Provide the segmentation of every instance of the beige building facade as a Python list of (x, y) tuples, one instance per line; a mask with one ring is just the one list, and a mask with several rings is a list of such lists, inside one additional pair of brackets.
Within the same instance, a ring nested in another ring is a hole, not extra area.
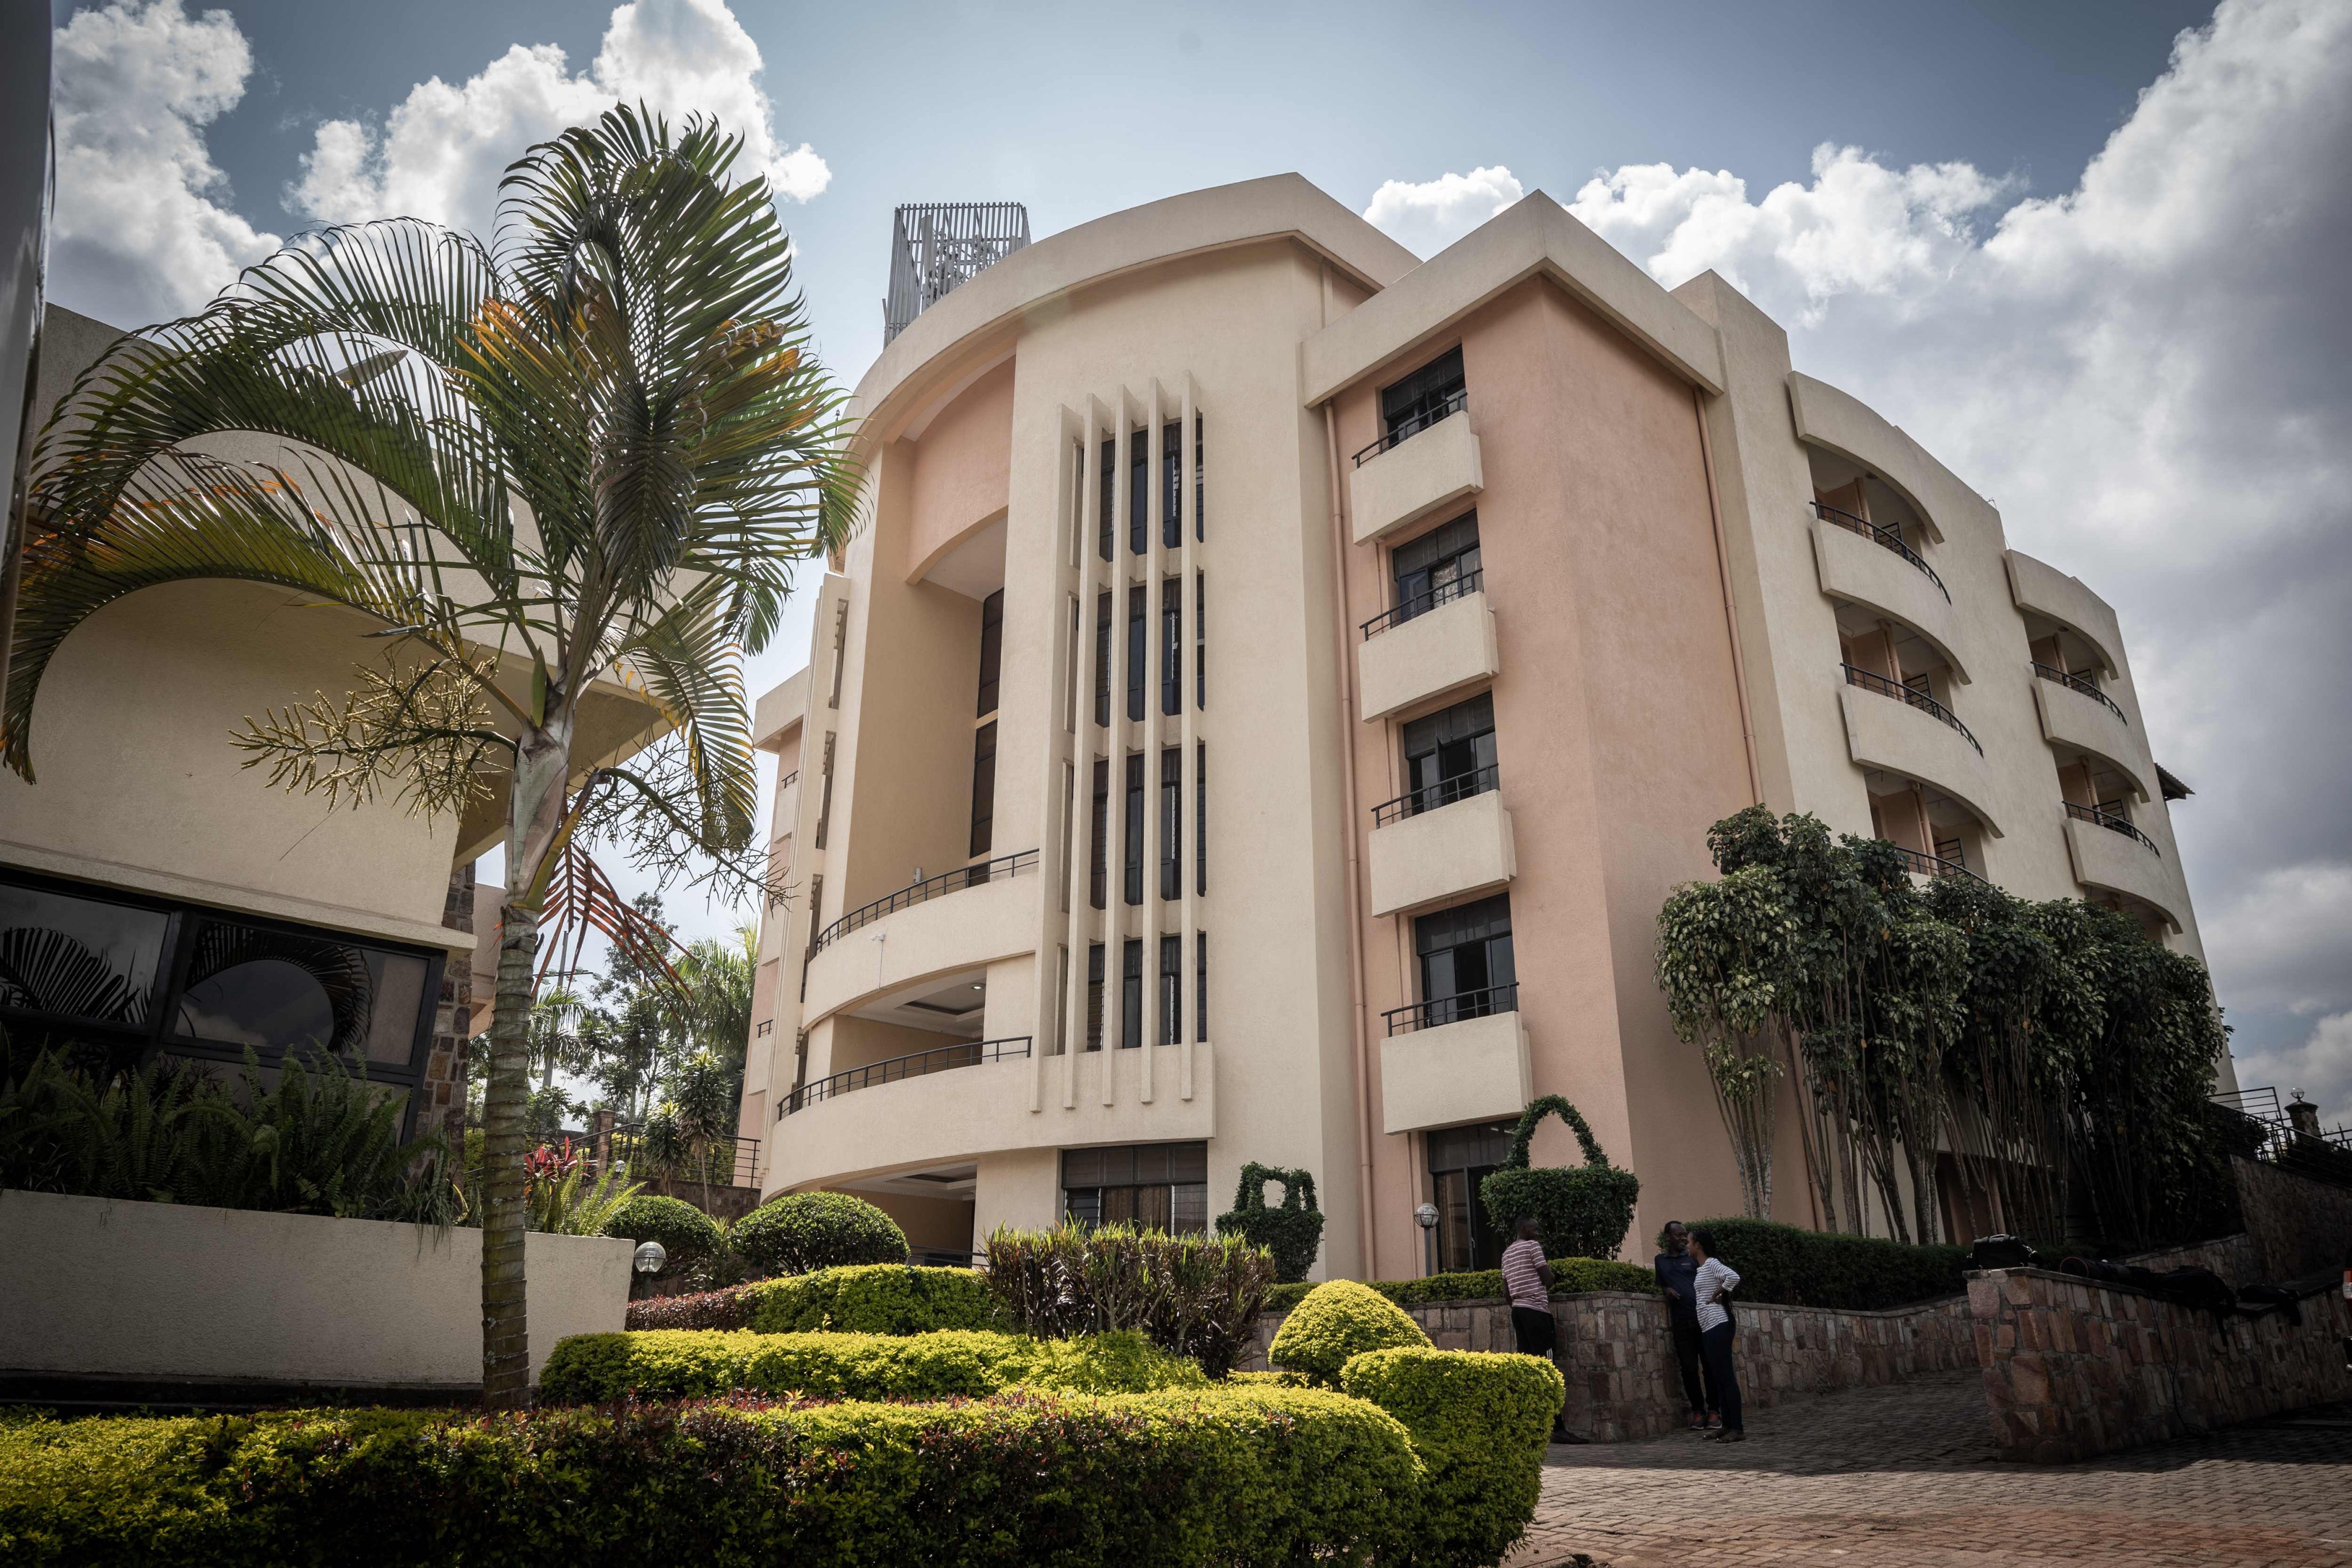
[[(891, 1208), (925, 1252), (969, 1254), (995, 1225), (1126, 1217), (1197, 1227), (1228, 1206), (1244, 1162), (1311, 1170), (1328, 1218), (1319, 1275), (1392, 1278), (1496, 1261), (1475, 1190), (1528, 1097), (1564, 1093), (1643, 1185), (1636, 1239), (1667, 1217), (1737, 1212), (1736, 1170), (1696, 1050), (1675, 1039), (1652, 973), (1655, 914), (1675, 885), (1709, 875), (1706, 826), (1755, 801), (1901, 845), (1919, 875), (1978, 875), (2026, 898), (2084, 896), (2130, 910), (2158, 941), (2200, 952), (2167, 811), (2180, 787), (2154, 764), (2114, 612), (2074, 577), (2006, 548), (1999, 514), (1909, 437), (1849, 395), (1793, 370), (1784, 331), (1712, 273), (1669, 292), (1538, 193), (1423, 263), (1296, 175), (1180, 195), (1018, 249), (927, 309), (893, 340), (858, 387), (865, 525), (820, 584), (810, 666), (760, 703), (759, 742), (780, 758), (771, 852), (791, 893), (765, 916), (741, 1131), (761, 1140), (765, 1189), (851, 1188)], [(1576, 1157), (1556, 1123), (1538, 1137), (1539, 1161)], [(1780, 1217), (1806, 1222), (1804, 1183), (1786, 1183)]]

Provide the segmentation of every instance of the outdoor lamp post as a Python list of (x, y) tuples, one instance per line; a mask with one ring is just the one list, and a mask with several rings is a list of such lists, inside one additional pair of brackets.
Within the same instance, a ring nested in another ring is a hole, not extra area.
[(1434, 1247), (1435, 1243), (1435, 1230), (1441, 1217), (1434, 1204), (1423, 1203), (1413, 1211), (1413, 1218), (1424, 1234), (1425, 1274), (1433, 1275), (1436, 1272)]
[(667, 1250), (659, 1242), (648, 1240), (638, 1246), (634, 1253), (633, 1263), (636, 1272), (649, 1276), (659, 1271), (667, 1262)]

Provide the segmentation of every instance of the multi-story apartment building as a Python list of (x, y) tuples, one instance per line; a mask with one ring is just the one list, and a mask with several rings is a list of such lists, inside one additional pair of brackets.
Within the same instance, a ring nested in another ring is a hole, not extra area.
[[(2000, 514), (1902, 431), (1845, 393), (1792, 370), (1784, 331), (1713, 273), (1668, 291), (1538, 193), (1423, 263), (1296, 175), (1184, 195), (1093, 222), (1008, 254), (907, 323), (858, 386), (865, 522), (820, 587), (810, 668), (760, 704), (761, 742), (782, 753), (774, 847), (794, 891), (767, 920), (744, 1113), (772, 1190), (842, 1186), (874, 1196), (928, 1249), (970, 1250), (995, 1226), (1080, 1215), (1199, 1226), (1225, 1205), (1244, 1161), (1309, 1168), (1322, 1188), (1325, 1274), (1392, 1277), (1495, 1260), (1475, 1190), (1531, 1094), (1564, 1093), (1643, 1185), (1637, 1238), (1668, 1217), (1737, 1211), (1736, 1171), (1697, 1051), (1675, 1038), (1653, 973), (1655, 914), (1675, 885), (1709, 875), (1707, 826), (1756, 801), (1901, 845), (1921, 875), (1979, 875), (2025, 897), (2084, 896), (2131, 910), (2154, 937), (2195, 953), (2199, 939), (2166, 811), (2181, 788), (2153, 762), (2115, 613), (2079, 580), (2006, 548)], [(1549, 1124), (1538, 1158), (1572, 1163), (1573, 1144)], [(1775, 1201), (1804, 1222), (1805, 1184), (1789, 1181)]]

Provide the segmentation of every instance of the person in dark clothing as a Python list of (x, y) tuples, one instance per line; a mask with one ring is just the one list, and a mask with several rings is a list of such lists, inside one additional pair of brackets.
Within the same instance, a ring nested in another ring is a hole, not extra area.
[(1720, 1419), (1705, 1393), (1701, 1373), (1701, 1335), (1697, 1321), (1694, 1281), (1698, 1263), (1688, 1253), (1689, 1232), (1680, 1221), (1668, 1221), (1660, 1234), (1661, 1251), (1654, 1259), (1654, 1271), (1668, 1310), (1670, 1333), (1694, 1431), (1720, 1427)]

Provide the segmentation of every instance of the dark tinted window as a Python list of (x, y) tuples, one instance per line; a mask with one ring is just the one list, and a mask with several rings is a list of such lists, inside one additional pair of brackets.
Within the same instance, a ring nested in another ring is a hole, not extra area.
[(1415, 942), (1426, 1024), (1433, 1026), (1493, 1012), (1512, 1010), (1516, 1004), (1499, 991), (1516, 984), (1507, 894), (1499, 894), (1475, 902), (1421, 917), (1415, 920)]
[(1001, 665), (1003, 590), (991, 593), (982, 602), (977, 715), (983, 717), (998, 709)]
[(997, 723), (993, 719), (975, 731), (975, 751), (972, 775), (971, 823), (969, 854), (976, 858), (989, 854), (992, 840), (992, 812), (995, 770)]
[(1381, 391), (1382, 414), (1388, 436), (1402, 440), (1458, 408), (1465, 385), (1461, 351), (1456, 347), (1399, 382)]
[(1146, 553), (1149, 547), (1150, 466), (1149, 458), (1149, 432), (1139, 428), (1130, 437), (1129, 476), (1129, 539), (1131, 553), (1139, 555)]
[(1074, 1150), (1064, 1152), (1062, 1176), (1066, 1214), (1082, 1224), (1129, 1223), (1179, 1232), (1202, 1232), (1207, 1227), (1206, 1158), (1204, 1142), (1191, 1142)]
[(1142, 844), (1145, 782), (1144, 757), (1139, 752), (1127, 754), (1125, 774), (1125, 833), (1123, 847), (1124, 901), (1130, 906), (1142, 903)]
[(140, 1027), (149, 1021), (153, 992), (167, 942), (172, 917), (161, 911), (28, 887), (0, 885), (0, 1008)]
[(1146, 637), (1148, 591), (1142, 584), (1133, 584), (1129, 588), (1127, 663), (1126, 672), (1127, 716), (1130, 721), (1140, 721), (1144, 717), (1144, 695), (1147, 680), (1149, 653)]
[(1409, 620), (1459, 595), (1477, 591), (1483, 586), (1481, 552), (1475, 512), (1454, 520), (1395, 549), (1391, 555), (1391, 574), (1395, 584), (1397, 621)]
[(1440, 1215), (1437, 1237), (1438, 1265), (1441, 1271), (1463, 1271), (1497, 1267), (1504, 1238), (1497, 1231), (1478, 1193), (1482, 1182), (1507, 1158), (1513, 1127), (1509, 1122), (1444, 1130), (1426, 1134), (1428, 1164), (1435, 1204)]
[(1476, 791), (1471, 786), (1492, 787), (1485, 776), (1496, 766), (1495, 727), (1491, 693), (1482, 694), (1404, 725), (1402, 737), (1407, 784), (1418, 809), (1428, 809)]
[(1181, 425), (1180, 421), (1167, 423), (1161, 431), (1162, 511), (1162, 545), (1169, 550), (1180, 549), (1181, 541), (1181, 474), (1183, 435)]

